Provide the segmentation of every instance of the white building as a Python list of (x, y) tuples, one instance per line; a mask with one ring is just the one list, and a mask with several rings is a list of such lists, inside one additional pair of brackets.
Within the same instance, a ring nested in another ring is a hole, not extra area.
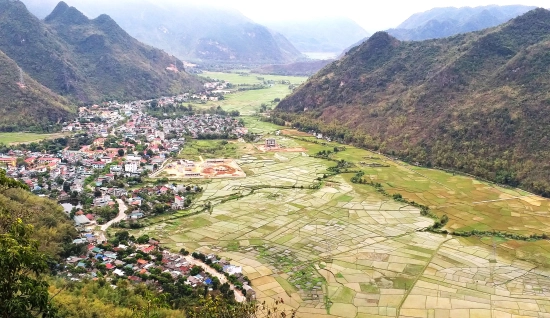
[(139, 165), (138, 163), (134, 162), (126, 162), (124, 166), (125, 173), (126, 172), (133, 173), (137, 173), (137, 172)]

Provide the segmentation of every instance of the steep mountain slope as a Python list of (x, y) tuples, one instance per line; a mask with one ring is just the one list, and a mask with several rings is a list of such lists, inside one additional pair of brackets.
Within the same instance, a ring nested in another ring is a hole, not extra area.
[(497, 28), (440, 39), (418, 42), (401, 42), (384, 32), (377, 33), (364, 43), (353, 49), (342, 59), (326, 67), (279, 104), (276, 115), (307, 129), (315, 129), (360, 145), (399, 155), (410, 161), (458, 169), (512, 185), (518, 184), (544, 195), (550, 195), (550, 152), (547, 145), (550, 134), (550, 67), (550, 12), (543, 9), (536, 9)]
[(502, 6), (490, 5), (492, 6), (468, 7), (456, 8), (452, 7), (440, 8), (435, 8), (428, 11), (414, 14), (396, 28), (386, 31), (391, 35), (400, 40), (421, 40), (439, 38), (445, 37), (461, 33), (466, 33), (496, 26), (536, 8), (537, 7), (516, 5)]
[(51, 125), (75, 116), (75, 110), (67, 100), (54, 93), (31, 78), (26, 74), (23, 73), (23, 78), (24, 86), (20, 81), (20, 73), (18, 65), (12, 60), (0, 51), (0, 96), (2, 96), (2, 101), (0, 104), (0, 131), (17, 131), (22, 129), (36, 131), (48, 131), (53, 130)]
[(39, 82), (58, 93), (67, 94), (76, 93), (76, 87), (70, 83), (84, 82), (84, 75), (78, 70), (74, 57), (65, 45), (42, 23), (35, 17), (27, 11), (23, 3), (18, 1), (0, 0), (0, 50), (17, 62), (22, 69)]
[[(0, 0), (0, 49), (19, 64), (21, 68), (42, 84), (58, 93), (80, 102), (91, 102), (109, 98), (123, 99), (146, 98), (185, 91), (199, 86), (199, 80), (183, 71), (183, 63), (159, 50), (145, 45), (132, 38), (107, 16), (102, 15), (92, 21), (76, 9), (61, 1), (51, 14), (42, 22), (28, 12), (21, 1)], [(179, 73), (166, 69), (176, 63)]]
[(268, 27), (279, 32), (285, 36), (296, 48), (302, 52), (341, 52), (346, 48), (369, 35), (364, 29), (355, 22), (348, 18), (329, 17), (304, 21), (291, 21), (269, 22), (263, 23)]
[[(197, 5), (186, 3), (140, 0), (127, 1), (123, 0), (97, 3), (93, 1), (66, 0), (76, 6), (90, 17), (104, 13), (108, 14), (125, 30), (140, 41), (162, 49), (181, 58), (197, 61), (214, 61), (238, 63), (289, 63), (301, 58), (301, 53), (283, 36), (255, 23), (237, 11), (219, 6), (203, 4)], [(31, 0), (24, 0), (32, 4)]]

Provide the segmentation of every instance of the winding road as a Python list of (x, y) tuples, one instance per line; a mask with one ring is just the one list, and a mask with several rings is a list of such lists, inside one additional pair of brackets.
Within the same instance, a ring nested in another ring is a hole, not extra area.
[(116, 218), (113, 219), (106, 223), (101, 226), (101, 231), (105, 232), (113, 223), (117, 223), (125, 219), (126, 219), (127, 216), (125, 212), (127, 211), (127, 207), (125, 203), (120, 199), (116, 200), (119, 205), (119, 213)]
[(107, 241), (105, 233), (108, 228), (113, 224), (121, 221), (125, 219), (126, 219), (127, 216), (125, 212), (127, 211), (127, 207), (125, 203), (120, 199), (116, 200), (119, 205), (119, 213), (117, 217), (102, 225), (101, 224), (100, 230), (95, 233), (98, 238), (98, 242), (105, 242)]

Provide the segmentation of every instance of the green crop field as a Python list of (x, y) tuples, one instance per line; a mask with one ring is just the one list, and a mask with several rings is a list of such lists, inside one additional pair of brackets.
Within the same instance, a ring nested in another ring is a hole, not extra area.
[(204, 72), (201, 76), (219, 80), (223, 80), (232, 83), (233, 85), (246, 84), (250, 85), (255, 84), (261, 84), (265, 81), (272, 80), (277, 82), (270, 87), (262, 89), (242, 91), (226, 95), (224, 100), (216, 101), (209, 101), (203, 104), (191, 104), (196, 108), (201, 109), (220, 106), (227, 111), (238, 110), (241, 114), (250, 115), (259, 111), (261, 104), (267, 104), (269, 108), (277, 105), (273, 101), (277, 98), (281, 99), (291, 92), (288, 84), (281, 84), (280, 81), (289, 81), (291, 84), (298, 85), (306, 81), (307, 77), (281, 76), (265, 75), (251, 74), (248, 76), (244, 76), (234, 73)]
[(220, 158), (234, 158), (237, 154), (238, 147), (233, 143), (229, 143), (225, 141), (219, 140), (192, 140), (186, 144), (186, 147), (179, 153), (178, 158), (196, 161), (203, 157), (203, 159)]

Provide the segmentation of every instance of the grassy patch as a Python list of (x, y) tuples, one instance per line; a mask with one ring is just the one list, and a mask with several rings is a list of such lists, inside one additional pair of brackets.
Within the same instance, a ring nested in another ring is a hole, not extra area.
[(380, 293), (380, 289), (377, 285), (369, 283), (360, 283), (360, 288), (363, 293), (375, 294), (379, 294)]
[(405, 274), (416, 276), (422, 273), (424, 267), (423, 265), (409, 264), (405, 267), (405, 268), (403, 272)]
[(238, 251), (240, 246), (240, 243), (237, 241), (230, 241), (227, 246), (228, 251)]
[(330, 301), (334, 303), (352, 303), (356, 293), (355, 291), (347, 287), (341, 287), (330, 297)]
[(395, 278), (390, 278), (390, 279), (393, 283), (393, 288), (398, 289), (402, 289), (406, 290), (410, 289), (413, 285), (415, 280), (413, 279), (401, 277), (397, 277)]
[(15, 143), (23, 143), (39, 141), (47, 139), (58, 138), (64, 137), (65, 135), (59, 133), (53, 134), (43, 134), (16, 132), (18, 133), (0, 133), (0, 143), (8, 144)]
[(289, 296), (297, 291), (295, 287), (290, 284), (289, 282), (284, 279), (280, 277), (275, 277), (275, 279), (281, 286)]
[(191, 227), (195, 229), (204, 227), (209, 226), (212, 224), (210, 221), (205, 219), (201, 217), (196, 217), (198, 218), (193, 218), (191, 223), (190, 226)]
[(179, 154), (178, 157), (179, 158), (191, 160), (199, 160), (201, 156), (203, 159), (222, 158), (237, 158), (238, 146), (234, 143), (229, 142), (222, 140), (193, 140), (188, 142)]

